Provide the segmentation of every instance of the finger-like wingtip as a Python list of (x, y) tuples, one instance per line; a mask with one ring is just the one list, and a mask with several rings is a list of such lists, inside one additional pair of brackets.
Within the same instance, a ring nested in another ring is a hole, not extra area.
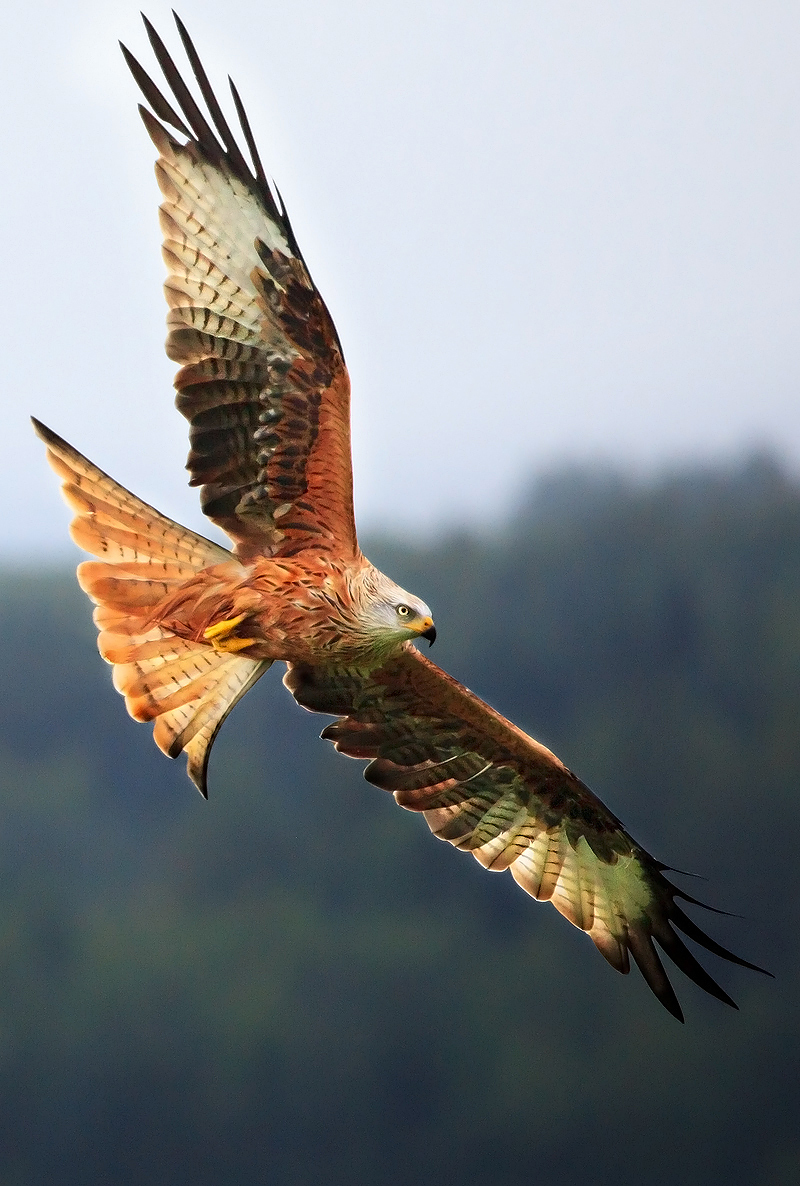
[(671, 916), (671, 921), (676, 927), (691, 939), (710, 952), (727, 961), (760, 973), (774, 979), (773, 974), (758, 965), (744, 959), (710, 938), (705, 932), (675, 904)]

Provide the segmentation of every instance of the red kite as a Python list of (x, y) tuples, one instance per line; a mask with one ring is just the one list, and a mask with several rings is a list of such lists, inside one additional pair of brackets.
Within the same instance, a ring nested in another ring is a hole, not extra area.
[(70, 529), (76, 543), (99, 559), (79, 565), (78, 580), (95, 604), (99, 648), (134, 719), (154, 722), (155, 743), (170, 757), (187, 754), (189, 776), (205, 796), (208, 754), (222, 722), (239, 699), (276, 660), (287, 664), (284, 683), (304, 708), (337, 717), (322, 733), (341, 753), (369, 761), (364, 776), (410, 810), (423, 813), (434, 834), (471, 853), (489, 870), (507, 870), (532, 897), (547, 902), (589, 935), (604, 958), (625, 974), (632, 956), (658, 999), (680, 1020), (681, 1010), (653, 941), (701, 988), (728, 1004), (734, 1004), (684, 945), (678, 930), (718, 956), (755, 969), (705, 935), (676, 902), (695, 901), (665, 879), (664, 868), (635, 842), (612, 813), (556, 756), (434, 665), (413, 644), (436, 636), (430, 607), (373, 567), (358, 547), (353, 514), (348, 374), (332, 319), (308, 272), (285, 210), (266, 178), (238, 92), (230, 85), (249, 161), (229, 128), (185, 27), (175, 20), (208, 115), (196, 102), (155, 30), (145, 21), (152, 47), (179, 112), (123, 46), (126, 60), (151, 110), (139, 110), (157, 151), (168, 309), (167, 354), (178, 364), (176, 406), (190, 422), (189, 470), (206, 515), (231, 537), (231, 551), (180, 526), (128, 492), (44, 426), (34, 421), (75, 516)]

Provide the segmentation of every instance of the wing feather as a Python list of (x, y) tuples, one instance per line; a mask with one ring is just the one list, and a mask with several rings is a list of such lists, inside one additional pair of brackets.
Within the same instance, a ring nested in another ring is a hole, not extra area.
[(712, 941), (677, 905), (676, 898), (688, 898), (664, 876), (663, 869), (626, 831), (620, 821), (555, 755), (504, 718), (407, 644), (401, 654), (377, 669), (290, 666), (284, 681), (301, 706), (340, 717), (322, 732), (343, 754), (371, 760), (364, 773), (369, 782), (390, 791), (402, 807), (423, 813), (434, 835), (472, 853), (488, 870), (509, 870), (517, 883), (535, 899), (551, 902), (570, 922), (588, 934), (608, 963), (627, 974), (632, 956), (655, 995), (672, 1014), (682, 1020), (681, 1009), (655, 947), (654, 939), (679, 969), (703, 989), (728, 1004), (734, 1004), (682, 942), (678, 930), (726, 960), (762, 971)]
[[(333, 322), (309, 275), (287, 217), (266, 180), (240, 98), (233, 88), (234, 103), (253, 166), (247, 165), (186, 30), (176, 16), (178, 30), (209, 117), (194, 98), (160, 37), (145, 19), (149, 40), (177, 108), (177, 112), (127, 49), (124, 58), (153, 113), (140, 107), (143, 121), (159, 153), (155, 174), (164, 199), (160, 211), (167, 270), (167, 355), (182, 366), (176, 377), (177, 407), (191, 423), (188, 465), (193, 485), (201, 486), (201, 508), (233, 538), (238, 556), (295, 554), (310, 546), (346, 558), (358, 555), (352, 504), (348, 376)], [(183, 143), (163, 125), (167, 124), (186, 138)]]

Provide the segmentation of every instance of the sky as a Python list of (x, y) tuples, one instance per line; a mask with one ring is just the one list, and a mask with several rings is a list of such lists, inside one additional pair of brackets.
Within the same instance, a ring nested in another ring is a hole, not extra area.
[[(279, 185), (309, 267), (336, 321), (352, 378), (356, 515), (361, 531), (388, 528), (412, 537), (455, 524), (487, 528), (507, 515), (534, 475), (577, 463), (618, 466), (643, 475), (695, 461), (725, 462), (766, 447), (800, 471), (800, 5), (766, 0), (567, 0), (266, 2), (180, 0), (179, 10), (221, 95), (229, 72), (241, 91), (266, 166)], [(1, 559), (67, 555), (66, 512), (27, 419), (33, 413), (148, 502), (206, 535), (211, 533), (185, 480), (186, 424), (173, 407), (172, 365), (163, 354), (164, 314), (153, 150), (136, 113), (138, 94), (115, 43), (121, 38), (149, 70), (153, 61), (135, 4), (101, 0), (11, 5), (5, 0), (0, 53), (2, 103), (3, 353), (0, 382), (3, 417)], [(167, 3), (145, 9), (178, 57), (179, 45)]]

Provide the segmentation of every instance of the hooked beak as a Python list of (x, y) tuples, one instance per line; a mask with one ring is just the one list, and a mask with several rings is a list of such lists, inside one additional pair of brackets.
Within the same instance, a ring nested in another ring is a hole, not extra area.
[(432, 622), (426, 630), (422, 631), (420, 636), (428, 640), (431, 647), (436, 640), (437, 634), (436, 629)]

